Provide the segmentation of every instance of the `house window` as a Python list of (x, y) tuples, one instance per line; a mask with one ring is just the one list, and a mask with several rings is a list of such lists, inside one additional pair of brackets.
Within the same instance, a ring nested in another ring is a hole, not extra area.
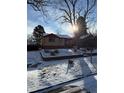
[(55, 38), (54, 37), (50, 37), (49, 40), (49, 42), (55, 42)]

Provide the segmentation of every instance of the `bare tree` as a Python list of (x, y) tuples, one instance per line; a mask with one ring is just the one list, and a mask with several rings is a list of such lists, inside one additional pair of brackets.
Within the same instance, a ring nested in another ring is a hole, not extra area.
[(87, 1), (86, 8), (84, 12), (84, 19), (86, 20), (88, 16), (89, 15), (94, 12), (92, 10), (96, 5), (96, 0), (85, 0)]
[(39, 11), (40, 12), (44, 15), (47, 16), (47, 11), (46, 6), (47, 8), (50, 4), (50, 0), (27, 0), (27, 4), (29, 4), (35, 11)]
[[(27, 0), (27, 4), (30, 4), (36, 12), (37, 11), (42, 11), (42, 12), (44, 15), (46, 11), (47, 11), (45, 7), (48, 6), (58, 6), (57, 8), (62, 12), (64, 13), (56, 19), (62, 19), (62, 23), (70, 23), (72, 26), (76, 24), (76, 21), (78, 17), (83, 16), (86, 22), (90, 22), (92, 18), (93, 20), (94, 18), (89, 15), (92, 15), (93, 14), (95, 9), (96, 9), (96, 0)], [(59, 3), (56, 3), (57, 2)]]
[(63, 23), (66, 22), (70, 23), (72, 26), (76, 24), (76, 21), (78, 17), (83, 16), (85, 20), (85, 21), (89, 22), (90, 20), (89, 21), (90, 15), (94, 12), (96, 5), (96, 0), (63, 0), (64, 5), (65, 4), (64, 8), (62, 5), (62, 7), (60, 6), (59, 10), (63, 12), (63, 15), (58, 18), (63, 18)]
[(75, 10), (76, 6), (78, 0), (63, 0), (63, 1), (65, 5), (66, 6), (61, 8), (61, 5), (59, 9), (59, 10), (63, 12), (63, 15), (58, 18), (63, 18), (63, 23), (66, 22), (71, 23), (69, 24), (74, 25), (76, 21), (76, 8)]

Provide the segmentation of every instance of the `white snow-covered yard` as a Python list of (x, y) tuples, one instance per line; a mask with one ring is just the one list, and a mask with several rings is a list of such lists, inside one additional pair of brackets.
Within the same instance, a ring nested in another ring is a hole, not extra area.
[[(67, 59), (52, 61), (46, 62), (48, 61), (43, 61), (40, 54), (40, 51), (32, 51), (27, 53), (27, 64), (29, 64), (33, 65), (38, 64), (38, 65), (31, 67), (33, 66), (30, 66), (28, 67), (27, 78), (28, 92), (34, 91), (36, 90), (45, 88), (51, 86), (67, 81), (77, 78), (83, 75), (84, 76), (92, 73), (96, 73), (96, 69), (97, 65), (96, 56), (95, 56), (91, 59), (93, 59), (92, 65), (90, 62), (90, 57), (86, 57), (76, 58), (73, 59), (74, 63), (74, 66), (73, 67), (69, 69), (68, 73), (66, 73), (67, 71), (68, 63), (68, 59)], [(94, 93), (96, 92), (91, 92)]]
[[(89, 53), (91, 52), (84, 49), (76, 49), (76, 51), (73, 49), (46, 49), (47, 51), (46, 53), (44, 49), (39, 52), (41, 52), (43, 57), (49, 57), (62, 56), (67, 56), (78, 55), (82, 55), (84, 53)], [(55, 54), (55, 56), (51, 55), (51, 52), (54, 51), (57, 50), (58, 53)], [(93, 49), (92, 53), (96, 53), (98, 51), (94, 50)]]
[[(47, 51), (50, 51), (46, 53), (44, 49), (42, 51), (41, 49), (42, 56), (45, 57), (49, 57), (62, 56), (68, 56), (75, 55), (79, 55), (83, 53), (83, 51), (79, 50), (78, 49), (75, 53), (74, 49), (51, 49), (47, 49)], [(57, 50), (58, 54), (57, 52), (55, 56), (52, 56), (50, 52), (54, 51)]]

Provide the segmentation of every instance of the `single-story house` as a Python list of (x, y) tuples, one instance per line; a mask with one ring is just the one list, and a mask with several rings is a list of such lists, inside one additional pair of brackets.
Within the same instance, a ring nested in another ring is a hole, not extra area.
[(74, 43), (73, 45), (73, 38), (67, 35), (57, 35), (52, 33), (50, 34), (44, 34), (43, 39), (41, 41), (42, 48), (50, 49), (51, 47), (51, 49), (54, 48), (52, 49), (57, 48), (69, 48), (73, 47)]

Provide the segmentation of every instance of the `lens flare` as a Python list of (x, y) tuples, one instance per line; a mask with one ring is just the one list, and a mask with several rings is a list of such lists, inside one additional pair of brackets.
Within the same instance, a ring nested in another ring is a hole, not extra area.
[(71, 32), (75, 32), (78, 31), (78, 26), (76, 25), (72, 25), (74, 26), (70, 25), (69, 29)]

